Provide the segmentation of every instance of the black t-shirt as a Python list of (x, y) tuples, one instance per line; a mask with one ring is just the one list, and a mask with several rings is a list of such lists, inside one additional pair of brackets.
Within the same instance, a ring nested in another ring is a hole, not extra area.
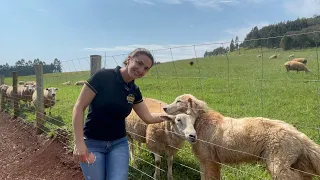
[(84, 126), (84, 137), (99, 140), (108, 141), (117, 139), (126, 136), (125, 122), (125, 118), (129, 115), (132, 109), (133, 104), (139, 103), (143, 101), (141, 93), (138, 86), (132, 81), (128, 83), (124, 81), (120, 72), (120, 66), (118, 66), (114, 69), (102, 69), (98, 71), (90, 77), (86, 83), (96, 94), (96, 95), (90, 104)]

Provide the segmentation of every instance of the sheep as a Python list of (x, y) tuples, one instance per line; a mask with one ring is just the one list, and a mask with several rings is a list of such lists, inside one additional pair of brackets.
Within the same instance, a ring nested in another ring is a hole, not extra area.
[(78, 86), (79, 85), (84, 85), (85, 82), (87, 82), (83, 80), (81, 81), (74, 82), (76, 83), (74, 85)]
[[(49, 108), (49, 115), (51, 115), (52, 107), (55, 105), (56, 101), (56, 94), (58, 90), (58, 88), (54, 87), (49, 87), (51, 88), (46, 88), (43, 93), (44, 93), (43, 98), (44, 109), (45, 108)], [(32, 96), (32, 101), (35, 107), (36, 107), (37, 95), (37, 91), (35, 91)], [(46, 114), (46, 112), (43, 113)]]
[(62, 85), (71, 85), (71, 81), (67, 81), (67, 82), (62, 83)]
[(295, 61), (289, 61), (284, 64), (284, 65), (288, 73), (290, 70), (294, 71), (296, 70), (297, 72), (301, 71), (310, 72), (310, 70), (308, 70), (308, 69), (303, 63)]
[(29, 108), (32, 100), (32, 96), (35, 90), (35, 85), (31, 84), (27, 84), (26, 82), (26, 84), (22, 86), (18, 86), (17, 91), (19, 101), (20, 100), (24, 101), (27, 105)]
[(262, 162), (270, 174), (272, 179), (291, 179), (312, 179), (312, 176), (320, 175), (320, 146), (314, 142), (304, 134), (300, 132), (293, 126), (281, 120), (273, 119), (262, 117), (238, 117), (240, 118), (227, 117), (217, 111), (208, 107), (206, 102), (200, 100), (190, 94), (184, 94), (177, 97), (174, 102), (165, 107), (165, 112), (171, 115), (183, 113), (189, 114), (196, 118), (194, 126), (198, 135), (198, 139), (196, 143), (192, 144), (192, 151), (196, 157), (200, 162), (201, 180), (206, 179), (221, 179), (221, 164), (232, 165), (238, 165), (244, 163), (253, 163)]
[(272, 55), (268, 58), (271, 59), (276, 59), (277, 57), (277, 55), (275, 54), (273, 55)]
[(290, 61), (295, 61), (303, 63), (305, 66), (307, 63), (307, 59), (305, 58), (295, 58)]
[[(186, 139), (191, 144), (196, 143), (196, 133), (194, 129), (194, 124), (195, 120), (192, 116), (185, 114), (179, 114), (175, 116), (170, 116), (165, 113), (160, 117), (166, 120), (166, 121), (159, 123), (154, 124), (150, 124), (146, 126), (142, 122), (141, 126), (139, 125), (142, 120), (132, 111), (129, 116), (126, 120), (126, 129), (131, 131), (128, 136), (132, 138), (134, 137), (142, 142), (146, 142), (146, 147), (154, 153), (155, 159), (156, 169), (154, 173), (154, 179), (160, 179), (160, 165), (161, 163), (160, 154), (166, 153), (167, 157), (168, 168), (167, 175), (167, 179), (172, 179), (172, 172), (173, 156), (183, 145)], [(145, 99), (147, 106), (152, 113), (159, 114), (158, 112), (164, 112), (163, 109), (165, 103), (154, 99)], [(140, 135), (138, 136), (131, 136), (133, 135)], [(130, 149), (131, 151), (132, 145)], [(132, 154), (129, 155), (133, 156)]]
[(13, 86), (9, 85), (6, 91), (7, 103), (11, 105), (12, 108), (13, 106), (13, 97), (14, 99), (13, 94)]
[(28, 81), (24, 83), (27, 85), (32, 85), (36, 86), (36, 81)]
[(257, 57), (261, 57), (261, 55), (257, 55)]
[(0, 86), (0, 92), (3, 97), (4, 102), (6, 102), (7, 98), (7, 96), (6, 92), (9, 87), (9, 85), (3, 84), (1, 85)]
[(294, 57), (294, 54), (292, 54), (287, 57), (290, 58)]
[[(146, 142), (145, 138), (146, 136), (147, 124), (138, 117), (134, 111), (132, 111), (129, 115), (126, 120), (126, 126), (128, 141), (130, 142), (129, 145), (130, 155), (131, 159), (134, 163), (135, 165), (135, 159), (133, 155), (134, 153), (133, 144), (133, 140), (137, 140), (139, 147), (141, 147), (141, 143), (145, 143)], [(144, 101), (147, 105), (148, 109), (153, 112), (163, 113), (165, 112), (161, 109), (164, 107), (165, 103), (161, 101), (155, 99), (149, 98), (145, 98)]]

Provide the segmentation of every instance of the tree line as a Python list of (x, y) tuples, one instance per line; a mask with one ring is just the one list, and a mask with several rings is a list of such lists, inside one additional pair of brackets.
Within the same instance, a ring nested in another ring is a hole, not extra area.
[(34, 65), (42, 64), (43, 66), (43, 74), (52, 73), (62, 72), (62, 68), (61, 61), (56, 58), (54, 59), (53, 63), (47, 64), (43, 61), (40, 61), (37, 57), (37, 59), (27, 61), (23, 59), (19, 60), (14, 64), (16, 65), (11, 66), (7, 63), (3, 65), (0, 65), (0, 74), (5, 76), (6, 77), (12, 77), (12, 73), (13, 71), (17, 71), (19, 76), (22, 76), (35, 75), (35, 72)]
[[(297, 18), (296, 20), (277, 23), (278, 24), (273, 24), (263, 27), (260, 29), (256, 26), (247, 34), (242, 43), (239, 43), (238, 37), (236, 37), (235, 41), (232, 39), (229, 47), (219, 47), (213, 50), (214, 51), (205, 52), (204, 57), (209, 56), (223, 54), (227, 52), (232, 52), (241, 48), (246, 48), (248, 49), (264, 47), (267, 48), (281, 48), (284, 50), (288, 50), (295, 49), (317, 47), (320, 43), (320, 33), (315, 31), (320, 31), (320, 15), (314, 15), (313, 17), (307, 18)], [(277, 37), (275, 38), (269, 38), (271, 37)]]

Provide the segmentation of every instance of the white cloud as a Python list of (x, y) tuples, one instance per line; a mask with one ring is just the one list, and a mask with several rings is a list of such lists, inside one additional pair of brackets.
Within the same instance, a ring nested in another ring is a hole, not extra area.
[(271, 23), (266, 22), (262, 21), (264, 22), (253, 23), (249, 23), (247, 26), (234, 28), (230, 28), (224, 31), (228, 33), (232, 36), (232, 38), (236, 39), (235, 38), (237, 35), (239, 39), (239, 41), (243, 41), (246, 36), (246, 34), (247, 34), (251, 31), (254, 26), (256, 26), (260, 29), (265, 26), (269, 25)]
[(133, 0), (134, 2), (142, 4), (154, 5), (156, 4), (148, 0)]
[(309, 17), (315, 14), (319, 13), (320, 5), (320, 0), (285, 0), (283, 4), (283, 7), (288, 14), (293, 15), (291, 14), (301, 17)]
[(230, 40), (221, 40), (214, 42), (206, 42), (199, 44), (170, 44), (166, 45), (152, 44), (138, 44), (119, 46), (102, 48), (84, 48), (85, 51), (89, 51), (91, 53), (95, 53), (100, 54), (104, 57), (106, 55), (105, 59), (109, 65), (109, 66), (113, 67), (120, 64), (128, 54), (136, 48), (141, 47), (146, 48), (152, 52), (154, 56), (156, 61), (164, 62), (168, 62), (174, 60), (178, 60), (189, 59), (197, 57), (202, 57), (206, 51), (211, 51), (216, 48), (220, 46), (228, 47), (230, 43)]

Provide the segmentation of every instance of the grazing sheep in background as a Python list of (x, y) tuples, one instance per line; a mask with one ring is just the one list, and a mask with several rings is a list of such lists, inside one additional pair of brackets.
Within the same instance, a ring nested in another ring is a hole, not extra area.
[(284, 64), (284, 65), (288, 73), (291, 69), (291, 71), (297, 71), (297, 72), (301, 71), (310, 72), (307, 67), (303, 63), (295, 61), (289, 61)]
[(83, 85), (85, 84), (83, 83), (87, 82), (83, 80), (81, 81), (74, 82), (76, 83), (74, 85), (78, 86)]
[(311, 180), (313, 175), (320, 175), (320, 146), (313, 141), (307, 136), (298, 130), (293, 126), (283, 121), (261, 117), (249, 117), (237, 118), (227, 117), (220, 113), (203, 105), (205, 102), (200, 100), (189, 94), (184, 94), (176, 98), (174, 102), (165, 107), (165, 111), (171, 115), (183, 113), (189, 114), (197, 118), (194, 126), (198, 136), (197, 142), (191, 146), (194, 154), (200, 162), (201, 179), (220, 179), (221, 175), (221, 164), (231, 164), (236, 165), (242, 163), (252, 163), (261, 162), (265, 164), (272, 179), (290, 180), (306, 179)]
[(71, 85), (71, 81), (67, 81), (67, 82), (62, 83), (62, 85)]
[(192, 61), (188, 63), (190, 64), (188, 65), (192, 65), (191, 66), (195, 63)]
[(0, 86), (0, 92), (1, 94), (4, 98), (3, 99), (5, 103), (7, 100), (7, 96), (6, 92), (9, 87), (9, 85), (3, 84)]
[[(56, 94), (58, 90), (58, 88), (52, 87), (48, 88), (47, 87), (44, 91), (43, 101), (44, 107), (45, 108), (49, 108), (49, 115), (51, 115), (52, 108), (56, 103)], [(35, 91), (32, 96), (32, 101), (34, 105), (35, 107), (36, 105), (37, 95), (37, 91)], [(46, 112), (43, 113), (46, 114)]]
[(271, 59), (276, 59), (277, 57), (277, 55), (275, 54), (273, 55), (272, 55), (268, 58)]
[(18, 85), (24, 85), (26, 83), (24, 81), (20, 81), (19, 80)]
[(257, 57), (261, 57), (261, 55), (257, 55)]
[(24, 101), (27, 105), (29, 108), (32, 100), (32, 96), (35, 90), (35, 85), (27, 84), (26, 84), (22, 86), (18, 86), (17, 91), (19, 101), (20, 100)]
[(160, 179), (160, 172), (159, 170), (161, 162), (160, 155), (165, 153), (167, 156), (168, 169), (167, 174), (167, 179), (172, 179), (172, 172), (173, 156), (182, 146), (187, 139), (191, 143), (196, 143), (196, 133), (194, 129), (194, 125), (195, 119), (191, 116), (185, 114), (181, 114), (174, 116), (166, 115), (163, 110), (165, 103), (151, 98), (147, 98), (144, 100), (151, 113), (163, 113), (162, 118), (168, 120), (160, 123), (146, 125), (137, 115), (133, 110), (126, 120), (127, 135), (130, 142), (130, 154), (134, 162), (133, 149), (132, 143), (134, 139), (142, 143), (146, 143), (147, 148), (153, 152), (155, 156), (155, 161), (156, 169), (154, 175), (154, 179)]
[(287, 57), (290, 58), (294, 57), (294, 54), (292, 54)]
[(300, 62), (306, 65), (307, 63), (307, 59), (305, 58), (295, 58), (290, 61), (295, 61)]

